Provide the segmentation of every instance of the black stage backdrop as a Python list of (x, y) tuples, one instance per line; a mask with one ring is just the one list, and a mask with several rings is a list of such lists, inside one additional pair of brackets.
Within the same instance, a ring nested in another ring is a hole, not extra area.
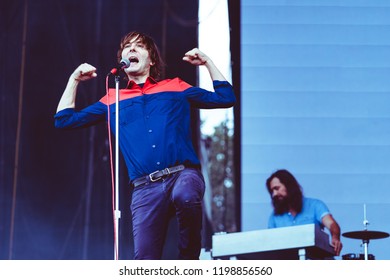
[[(198, 0), (144, 0), (140, 1), (122, 0), (4, 0), (0, 3), (0, 22), (1, 36), (0, 93), (1, 99), (0, 122), (0, 259), (113, 259), (114, 239), (113, 235), (112, 196), (109, 154), (106, 124), (82, 130), (64, 131), (54, 129), (53, 118), (58, 102), (71, 72), (81, 63), (88, 62), (98, 68), (98, 78), (80, 85), (77, 103), (81, 108), (98, 100), (105, 93), (105, 76), (116, 63), (116, 54), (121, 37), (133, 29), (151, 34), (159, 45), (167, 65), (165, 77), (179, 76), (191, 84), (196, 84), (196, 68), (182, 61), (182, 55), (197, 45), (197, 18)], [(120, 259), (132, 259), (131, 219), (129, 208), (130, 191), (127, 185), (127, 172), (121, 159), (121, 182), (120, 207), (122, 214), (120, 221)], [(176, 233), (172, 225), (163, 258), (172, 259), (176, 257)]]

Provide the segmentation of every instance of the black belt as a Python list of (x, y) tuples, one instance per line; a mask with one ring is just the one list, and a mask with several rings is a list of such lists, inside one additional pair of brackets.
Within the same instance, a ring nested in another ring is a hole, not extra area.
[(166, 168), (162, 170), (158, 170), (149, 174), (149, 175), (142, 177), (136, 179), (132, 181), (133, 186), (136, 187), (144, 184), (149, 182), (153, 182), (157, 181), (170, 174), (177, 173), (175, 172), (181, 171), (185, 169), (185, 166), (183, 165), (179, 165), (167, 168)]

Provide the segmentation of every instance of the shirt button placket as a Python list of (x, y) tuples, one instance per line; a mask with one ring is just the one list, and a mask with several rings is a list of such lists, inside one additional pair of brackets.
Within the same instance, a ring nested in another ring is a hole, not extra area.
[[(153, 131), (154, 130), (150, 129), (149, 128), (148, 133), (153, 133)], [(151, 149), (155, 149), (156, 147), (156, 146), (154, 143), (151, 147), (153, 148)], [(156, 163), (158, 167), (161, 163), (159, 162), (161, 161), (158, 161)]]

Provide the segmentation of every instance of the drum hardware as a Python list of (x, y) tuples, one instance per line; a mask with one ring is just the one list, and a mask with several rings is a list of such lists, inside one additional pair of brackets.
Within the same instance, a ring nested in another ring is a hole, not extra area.
[[(385, 238), (389, 237), (389, 234), (385, 232), (377, 231), (372, 231), (368, 230), (368, 225), (369, 223), (366, 216), (366, 206), (364, 203), (364, 221), (363, 219), (364, 230), (360, 231), (354, 231), (343, 233), (342, 236), (349, 238), (362, 240), (362, 241), (364, 248), (364, 260), (369, 260), (368, 247), (369, 241), (373, 239), (378, 239)], [(354, 254), (353, 254), (342, 255), (344, 260), (344, 256), (346, 256), (346, 258), (351, 257), (351, 255), (356, 255)], [(369, 254), (374, 257), (370, 259), (375, 259), (374, 255)], [(360, 254), (359, 257), (360, 259)]]
[[(345, 260), (364, 260), (366, 255), (362, 254), (348, 253), (350, 254), (346, 254), (342, 255), (342, 259)], [(368, 260), (375, 260), (375, 256), (371, 254), (368, 254)]]

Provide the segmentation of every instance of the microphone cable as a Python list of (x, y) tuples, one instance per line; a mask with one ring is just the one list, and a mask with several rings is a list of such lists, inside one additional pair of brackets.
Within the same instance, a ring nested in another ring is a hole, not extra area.
[(117, 229), (115, 213), (115, 191), (114, 168), (113, 159), (111, 131), (110, 118), (110, 110), (109, 89), (109, 75), (107, 75), (106, 78), (106, 87), (107, 109), (107, 124), (109, 147), (110, 169), (111, 177), (112, 199), (112, 214), (113, 218), (114, 236), (114, 241), (115, 259), (118, 260), (119, 255), (117, 245), (116, 247), (117, 241), (116, 239), (117, 235)]

